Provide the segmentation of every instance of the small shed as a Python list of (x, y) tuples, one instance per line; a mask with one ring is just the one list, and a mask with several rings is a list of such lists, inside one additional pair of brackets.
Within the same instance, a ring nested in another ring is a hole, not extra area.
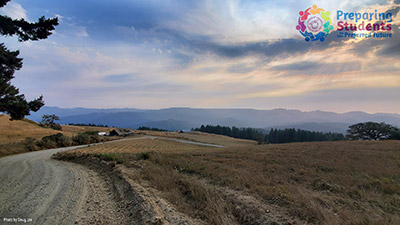
[(115, 129), (110, 132), (109, 136), (130, 136), (134, 134), (134, 130), (129, 128), (117, 128), (119, 129)]

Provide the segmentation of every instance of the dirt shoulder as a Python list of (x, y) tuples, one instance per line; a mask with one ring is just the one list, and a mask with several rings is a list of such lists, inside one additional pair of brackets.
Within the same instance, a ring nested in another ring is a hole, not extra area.
[(86, 172), (82, 179), (85, 179), (85, 183), (87, 184), (81, 193), (82, 196), (79, 209), (76, 214), (75, 224), (102, 224), (107, 225), (128, 224), (132, 224), (132, 216), (126, 210), (125, 204), (121, 204), (115, 200), (111, 184), (106, 181), (98, 172), (90, 169), (83, 165), (79, 165), (74, 163), (70, 163), (70, 166)]
[(116, 208), (118, 213), (123, 215), (124, 220), (117, 219), (115, 224), (144, 224), (142, 225), (175, 224), (189, 225), (206, 224), (199, 220), (195, 220), (177, 211), (172, 205), (156, 195), (154, 192), (148, 189), (128, 178), (125, 166), (117, 164), (115, 161), (107, 162), (96, 157), (85, 155), (76, 155), (72, 156), (67, 154), (57, 154), (52, 157), (59, 160), (65, 160), (86, 166), (94, 173), (100, 175), (102, 181), (94, 175), (93, 184), (97, 183), (100, 188), (106, 190), (107, 195), (104, 197), (111, 198), (115, 202), (114, 206), (107, 205), (102, 203), (103, 193), (99, 192), (97, 187), (91, 187), (92, 191), (89, 190), (92, 196), (83, 208), (81, 216), (88, 212), (87, 216), (82, 216), (77, 222), (84, 224), (93, 222), (98, 223), (103, 221), (102, 215), (105, 215), (108, 222), (110, 213), (114, 213)]

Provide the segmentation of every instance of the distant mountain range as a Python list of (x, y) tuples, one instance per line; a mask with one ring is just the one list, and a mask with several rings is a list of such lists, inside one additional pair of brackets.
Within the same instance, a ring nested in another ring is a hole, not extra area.
[(349, 125), (361, 122), (371, 121), (378, 122), (385, 122), (396, 126), (400, 126), (400, 114), (392, 114), (382, 113), (370, 114), (363, 112), (357, 112), (339, 113), (319, 111), (304, 112), (297, 110), (280, 109), (266, 110), (244, 109), (213, 109), (191, 108), (170, 108), (155, 110), (147, 110), (130, 108), (114, 109), (72, 108), (67, 109), (45, 106), (39, 111), (33, 114), (27, 118), (40, 122), (43, 114), (55, 114), (60, 117), (60, 123), (65, 124), (71, 123), (98, 124), (128, 128), (137, 128), (141, 126), (153, 127), (170, 130), (186, 130), (208, 124), (213, 125), (260, 128), (264, 130), (269, 130), (272, 128), (294, 128), (326, 132), (337, 132), (344, 133)]

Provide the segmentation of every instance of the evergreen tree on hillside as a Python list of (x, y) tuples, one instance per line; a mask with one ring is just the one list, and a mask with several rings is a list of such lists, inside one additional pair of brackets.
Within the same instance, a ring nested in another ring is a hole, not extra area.
[[(43, 96), (41, 96), (33, 100), (28, 102), (25, 98), (24, 94), (20, 94), (18, 88), (12, 85), (10, 81), (14, 78), (14, 73), (22, 68), (22, 58), (18, 57), (20, 51), (11, 51), (5, 47), (4, 43), (0, 43), (0, 111), (9, 114), (12, 119), (22, 119), (32, 111), (36, 112), (44, 105)], [(58, 18), (47, 19), (44, 17), (39, 18), (38, 22), (34, 23), (31, 23), (22, 19), (13, 19), (7, 16), (0, 15), (0, 34), (3, 36), (17, 36), (19, 41), (26, 41), (30, 40), (34, 41), (47, 38), (55, 28), (54, 28), (58, 23)], [(0, 8), (5, 6), (10, 0), (0, 0)]]
[(309, 131), (291, 128), (292, 129), (277, 130), (279, 129), (271, 129), (269, 133), (266, 135), (264, 140), (268, 142), (269, 143), (281, 143), (302, 142), (326, 141), (331, 141), (344, 140), (344, 135), (339, 133), (330, 133), (332, 132), (326, 133)]
[(244, 128), (228, 127), (217, 125), (218, 126), (206, 125), (207, 126), (202, 125), (200, 128), (196, 128), (191, 130), (197, 131), (215, 134), (225, 135), (231, 137), (245, 139), (253, 140), (261, 142), (263, 141), (264, 134), (263, 134), (255, 129), (251, 128)]

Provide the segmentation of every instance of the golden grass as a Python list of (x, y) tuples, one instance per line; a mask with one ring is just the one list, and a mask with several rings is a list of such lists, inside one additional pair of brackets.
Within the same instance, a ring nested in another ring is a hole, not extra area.
[(8, 115), (0, 114), (0, 144), (6, 144), (20, 142), (28, 138), (41, 139), (42, 137), (58, 133), (63, 133), (63, 134), (71, 137), (81, 132), (92, 131), (108, 131), (113, 128), (96, 127), (82, 126), (76, 126), (62, 125), (62, 131), (59, 131), (47, 128), (40, 127), (36, 122), (27, 119), (21, 120), (17, 120), (9, 121), (10, 117)]
[(105, 127), (100, 127), (86, 126), (82, 126), (64, 125), (60, 125), (62, 126), (62, 130), (64, 134), (70, 136), (74, 136), (80, 133), (87, 132), (95, 131), (102, 132), (108, 132), (115, 128)]
[[(400, 221), (399, 211), (400, 207), (400, 169), (398, 162), (400, 155), (400, 141), (389, 141), (387, 142), (337, 142), (315, 143), (300, 143), (281, 145), (269, 145), (232, 148), (203, 153), (157, 154), (150, 158), (142, 172), (143, 176), (150, 180), (155, 176), (148, 173), (148, 168), (162, 168), (162, 170), (178, 168), (181, 173), (204, 178), (218, 186), (223, 186), (250, 193), (268, 204), (277, 205), (287, 210), (289, 214), (309, 223), (338, 224), (363, 224), (367, 223), (372, 224), (391, 223), (391, 221)], [(161, 180), (154, 179), (153, 183), (156, 187)]]
[[(261, 218), (264, 214), (249, 206), (240, 205), (237, 199), (247, 199), (243, 197), (226, 197), (230, 190), (257, 198), (259, 208), (275, 209), (269, 214), (276, 217), (308, 224), (400, 224), (400, 141), (354, 141), (303, 143), (272, 145), (260, 145), (250, 142), (246, 145), (240, 140), (231, 140), (217, 135), (161, 133), (161, 136), (177, 135), (189, 139), (205, 140), (209, 143), (225, 144), (231, 147), (221, 148), (202, 147), (161, 139), (147, 139), (110, 143), (99, 146), (62, 153), (67, 155), (108, 153), (118, 156), (131, 172), (132, 179), (146, 183), (160, 191), (162, 195), (181, 211), (197, 218), (205, 220), (209, 224), (258, 224), (256, 217)], [(137, 157), (143, 152), (149, 152), (148, 157)]]
[(175, 153), (187, 151), (187, 152), (199, 150), (199, 151), (203, 151), (212, 148), (183, 143), (172, 140), (168, 140), (159, 138), (141, 138), (139, 139), (127, 139), (123, 141), (114, 142), (110, 143), (106, 143), (88, 148), (78, 149), (72, 151), (69, 153), (109, 153), (116, 154), (133, 153), (152, 152)]
[(22, 141), (29, 137), (34, 138), (40, 139), (44, 136), (50, 135), (58, 133), (58, 131), (41, 127), (32, 121), (24, 120), (19, 120), (9, 121), (10, 117), (7, 115), (0, 115), (0, 144), (4, 144), (18, 142)]
[(167, 132), (149, 131), (145, 131), (139, 130), (141, 131), (137, 131), (137, 133), (141, 134), (157, 136), (175, 138), (184, 139), (193, 141), (220, 145), (232, 147), (237, 146), (244, 146), (255, 145), (258, 143), (257, 142), (249, 140), (240, 139), (232, 138), (227, 136), (197, 132), (195, 131), (182, 133), (176, 132)]

